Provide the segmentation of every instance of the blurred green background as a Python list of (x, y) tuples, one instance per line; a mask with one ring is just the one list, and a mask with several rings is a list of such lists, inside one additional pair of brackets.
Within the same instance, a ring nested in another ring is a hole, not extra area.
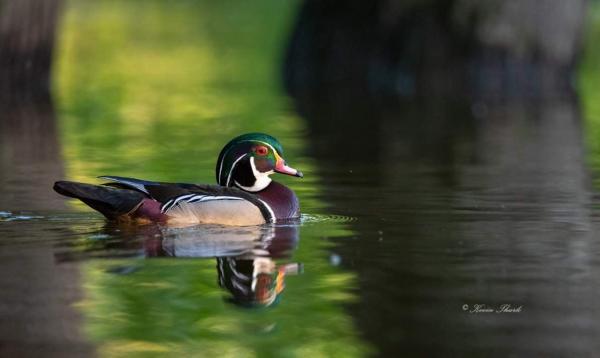
[(595, 187), (600, 187), (600, 74), (600, 44), (598, 40), (600, 37), (600, 2), (594, 1), (590, 3), (588, 13), (588, 24), (585, 38), (585, 43), (580, 65), (577, 76), (574, 80), (577, 84), (582, 105), (582, 115), (584, 126), (585, 144), (588, 149), (587, 160), (594, 172), (594, 179)]
[(67, 6), (59, 33), (54, 83), (68, 176), (73, 179), (85, 179), (102, 172), (121, 172), (125, 175), (148, 175), (157, 180), (173, 180), (214, 182), (214, 165), (221, 147), (233, 136), (250, 131), (265, 131), (279, 138), (298, 166), (306, 164), (301, 157), (302, 145), (297, 134), (303, 132), (303, 124), (289, 107), (288, 101), (281, 95), (277, 71), (296, 6), (295, 2), (260, 1), (255, 3), (190, 2), (186, 1), (167, 4), (161, 1), (137, 2), (100, 1), (91, 3), (72, 1)]
[[(279, 77), (280, 64), (298, 2), (271, 0), (249, 2), (193, 1), (167, 2), (150, 0), (142, 3), (135, 1), (68, 1), (59, 32), (54, 71), (54, 89), (67, 179), (89, 182), (102, 174), (116, 174), (165, 181), (215, 183), (214, 168), (219, 151), (228, 140), (242, 133), (260, 131), (274, 135), (283, 143), (287, 162), (309, 173), (303, 181), (284, 178), (277, 179), (291, 184), (301, 198), (304, 212), (318, 213), (323, 205), (316, 197), (317, 183), (310, 159), (305, 156), (304, 125), (282, 93)], [(303, 239), (293, 258), (308, 267), (304, 275), (290, 279), (283, 297), (284, 303), (274, 309), (255, 312), (233, 307), (222, 300), (225, 294), (217, 284), (215, 260), (109, 260), (87, 262), (83, 270), (86, 299), (77, 305), (85, 315), (85, 330), (99, 346), (100, 355), (129, 357), (141, 355), (261, 357), (270, 356), (323, 357), (328, 356), (362, 356), (367, 347), (360, 342), (350, 319), (339, 304), (352, 301), (353, 275), (330, 266), (325, 253), (328, 243), (312, 239), (323, 232), (323, 227), (308, 223), (302, 229)], [(127, 276), (112, 275), (107, 268), (127, 264), (139, 267), (139, 271)], [(334, 223), (326, 225), (326, 233), (335, 237), (348, 232)], [(89, 211), (84, 205), (72, 203), (82, 210)]]

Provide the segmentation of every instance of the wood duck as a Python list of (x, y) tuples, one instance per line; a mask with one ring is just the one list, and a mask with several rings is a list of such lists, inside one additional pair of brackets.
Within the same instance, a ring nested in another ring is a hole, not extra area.
[(283, 149), (278, 140), (271, 136), (261, 133), (250, 133), (236, 137), (226, 144), (219, 155), (216, 167), (217, 185), (156, 182), (115, 176), (102, 176), (98, 178), (111, 181), (101, 185), (62, 181), (55, 182), (54, 190), (63, 195), (79, 199), (111, 220), (158, 222), (173, 224), (196, 224), (200, 223), (245, 226), (256, 225), (290, 219), (299, 218), (300, 212), (298, 199), (292, 190), (270, 178), (271, 173), (279, 173), (302, 178), (302, 172), (288, 166), (283, 158)]

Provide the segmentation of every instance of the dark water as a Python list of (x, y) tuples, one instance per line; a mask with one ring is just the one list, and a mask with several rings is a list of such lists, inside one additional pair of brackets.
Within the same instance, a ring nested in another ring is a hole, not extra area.
[[(378, 132), (378, 139), (347, 132), (343, 137), (315, 132), (307, 140), (312, 151), (304, 161), (319, 163), (306, 173), (307, 180), (288, 183), (299, 192), (305, 213), (300, 224), (232, 229), (219, 227), (167, 228), (155, 226), (125, 227), (107, 223), (99, 216), (88, 212), (3, 210), (0, 216), (3, 331), (4, 352), (32, 352), (53, 351), (77, 355), (94, 350), (106, 356), (193, 354), (268, 355), (329, 355), (408, 354), (587, 355), (598, 351), (598, 276), (597, 206), (583, 156), (578, 122), (568, 104), (552, 102), (549, 108), (532, 109), (502, 105), (489, 108), (489, 120), (457, 132), (443, 148), (427, 150), (430, 132), (405, 126)], [(266, 274), (263, 295), (252, 294), (248, 279), (259, 265)], [(330, 140), (338, 150), (352, 141), (367, 153), (352, 158), (319, 144)], [(281, 275), (286, 289), (277, 293), (276, 280), (287, 267), (289, 273)], [(386, 118), (380, 118), (378, 126), (386, 127)], [(415, 159), (412, 152), (427, 153)], [(399, 136), (393, 143), (386, 137)]]
[[(598, 195), (592, 184), (591, 154), (584, 149), (582, 115), (576, 94), (531, 100), (453, 100), (443, 99), (387, 100), (338, 91), (288, 99), (284, 94), (274, 73), (290, 18), (259, 20), (257, 13), (274, 7), (291, 17), (293, 7), (267, 2), (260, 6), (205, 4), (168, 7), (155, 2), (143, 7), (105, 2), (89, 5), (72, 2), (66, 9), (60, 32), (53, 99), (3, 104), (0, 167), (0, 354), (8, 356), (261, 356), (593, 356), (599, 352), (600, 314), (599, 292)], [(214, 162), (222, 145), (238, 133), (257, 130), (274, 134), (284, 145), (287, 162), (305, 172), (305, 179), (278, 178), (298, 193), (304, 215), (298, 223), (238, 228), (211, 226), (172, 228), (154, 225), (126, 226), (110, 223), (80, 204), (64, 200), (50, 190), (55, 179), (94, 181), (97, 175), (112, 174), (167, 181), (214, 182)], [(134, 27), (127, 16), (135, 13), (139, 20)], [(174, 28), (164, 25), (175, 21), (183, 25)], [(250, 31), (235, 30), (240, 22)], [(135, 67), (127, 60), (138, 57)]]

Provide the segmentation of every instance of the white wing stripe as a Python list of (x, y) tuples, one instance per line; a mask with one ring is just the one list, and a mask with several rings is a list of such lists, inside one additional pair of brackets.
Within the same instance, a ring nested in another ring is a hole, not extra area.
[(228, 196), (213, 196), (190, 194), (185, 194), (187, 195), (180, 196), (170, 200), (162, 206), (161, 211), (164, 213), (168, 211), (174, 207), (179, 205), (181, 202), (194, 203), (222, 200), (246, 200), (238, 197)]
[(205, 196), (203, 195), (198, 195), (196, 196), (195, 196), (191, 198), (186, 200), (189, 203), (194, 203), (202, 200)]
[(193, 194), (188, 194), (186, 195), (182, 195), (184, 196), (177, 197), (171, 205), (171, 207), (172, 207), (178, 204), (179, 201), (187, 199), (195, 195)]
[(163, 213), (167, 211), (177, 204), (180, 200), (182, 200), (186, 199), (195, 195), (196, 194), (185, 194), (187, 195), (180, 196), (170, 200), (164, 206), (163, 204), (162, 211)]
[(186, 194), (188, 195), (184, 195), (177, 198), (176, 201), (177, 201), (190, 198), (190, 197), (197, 196), (194, 194)]
[(165, 212), (167, 207), (171, 206), (170, 205), (173, 201), (173, 199), (172, 199), (168, 201), (161, 207), (161, 212)]
[(109, 176), (101, 176), (97, 177), (100, 179), (104, 179), (112, 181), (129, 186), (138, 190), (148, 195), (151, 195), (145, 187), (145, 184), (138, 182), (134, 180), (128, 180), (128, 178), (121, 178)]
[(206, 197), (201, 199), (200, 201), (205, 201), (222, 200), (245, 200), (245, 199), (237, 197), (225, 196), (208, 196)]

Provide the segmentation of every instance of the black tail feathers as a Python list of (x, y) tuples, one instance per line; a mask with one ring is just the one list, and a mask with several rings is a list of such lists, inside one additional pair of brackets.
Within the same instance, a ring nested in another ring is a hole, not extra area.
[(115, 188), (108, 186), (88, 184), (68, 181), (56, 181), (53, 188), (58, 193), (65, 196), (79, 199), (92, 208), (98, 211), (108, 218), (113, 219), (125, 214), (129, 213), (135, 209), (146, 196), (142, 193), (137, 191), (126, 189)]

